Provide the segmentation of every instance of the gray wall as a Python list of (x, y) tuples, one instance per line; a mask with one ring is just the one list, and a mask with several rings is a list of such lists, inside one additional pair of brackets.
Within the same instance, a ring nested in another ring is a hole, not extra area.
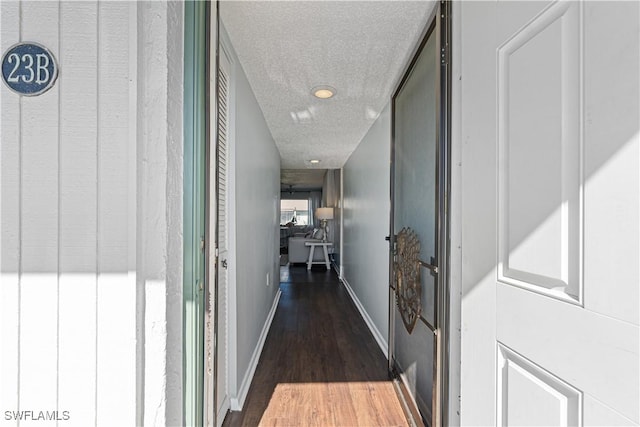
[(389, 225), (390, 199), (389, 195), (390, 165), (390, 106), (387, 105), (344, 166), (344, 207), (343, 212), (344, 228), (342, 261), (344, 279), (353, 290), (362, 307), (379, 333), (377, 337), (379, 345), (381, 337), (386, 342), (388, 335), (388, 244), (384, 237), (388, 235)]
[[(240, 392), (251, 368), (251, 360), (278, 289), (279, 279), (279, 211), (280, 189), (280, 156), (248, 81), (236, 57), (234, 70), (236, 102), (235, 116), (236, 120), (235, 165), (236, 247), (235, 269), (236, 273), (236, 345), (235, 352), (237, 377), (230, 379), (230, 393), (234, 396), (234, 381), (236, 388), (235, 393)], [(230, 363), (234, 363), (234, 349), (230, 348)], [(269, 286), (267, 286), (267, 275), (269, 275)]]

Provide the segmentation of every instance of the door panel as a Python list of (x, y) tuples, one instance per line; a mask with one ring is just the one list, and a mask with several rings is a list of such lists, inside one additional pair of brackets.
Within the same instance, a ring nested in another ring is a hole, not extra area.
[(607, 2), (465, 2), (462, 6), (462, 195), (462, 315), (461, 420), (466, 425), (636, 425), (640, 422), (639, 309), (638, 291), (640, 162), (639, 157), (639, 3)]
[(500, 308), (496, 321), (496, 333), (499, 343), (505, 343), (534, 362), (564, 379), (583, 392), (588, 392), (595, 398), (604, 402), (609, 401), (610, 406), (623, 414), (637, 412), (639, 376), (638, 355), (639, 342), (637, 326), (605, 317), (583, 308), (529, 293), (513, 287), (499, 285), (497, 289), (497, 303)]
[(581, 302), (582, 288), (580, 270), (581, 245), (580, 234), (582, 213), (579, 96), (580, 79), (576, 78), (580, 69), (580, 4), (566, 2), (547, 10), (518, 31), (498, 48), (498, 165), (499, 281), (577, 303)]
[(497, 399), (498, 413), (498, 425), (533, 426), (557, 426), (578, 425), (581, 417), (581, 405), (580, 392), (571, 386), (505, 346), (499, 344), (498, 357), (498, 380), (499, 386)]

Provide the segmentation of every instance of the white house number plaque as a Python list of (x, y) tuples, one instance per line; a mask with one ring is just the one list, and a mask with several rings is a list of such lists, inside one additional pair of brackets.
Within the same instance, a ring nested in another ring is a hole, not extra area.
[(21, 95), (28, 96), (36, 96), (45, 92), (53, 86), (56, 80), (58, 73), (58, 68), (54, 57), (48, 49), (39, 44), (31, 42), (17, 43), (7, 50), (2, 57), (2, 79), (9, 89)]

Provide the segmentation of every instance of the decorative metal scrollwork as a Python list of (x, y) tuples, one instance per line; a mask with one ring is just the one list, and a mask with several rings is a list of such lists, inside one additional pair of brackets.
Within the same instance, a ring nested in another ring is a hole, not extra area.
[(396, 301), (404, 324), (409, 334), (411, 334), (421, 314), (421, 289), (420, 266), (419, 256), (420, 250), (420, 242), (416, 233), (411, 228), (403, 228), (396, 238), (396, 247), (394, 257), (394, 280), (396, 296)]

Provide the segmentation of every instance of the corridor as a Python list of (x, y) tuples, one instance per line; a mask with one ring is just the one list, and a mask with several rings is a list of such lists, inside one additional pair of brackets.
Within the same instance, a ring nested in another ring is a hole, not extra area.
[(302, 265), (280, 266), (280, 287), (282, 295), (253, 380), (243, 411), (228, 413), (223, 426), (285, 425), (292, 426), (341, 426), (374, 425), (395, 426), (408, 425), (403, 410), (387, 374), (387, 361), (334, 271), (327, 271), (322, 267), (314, 267), (310, 272)]

